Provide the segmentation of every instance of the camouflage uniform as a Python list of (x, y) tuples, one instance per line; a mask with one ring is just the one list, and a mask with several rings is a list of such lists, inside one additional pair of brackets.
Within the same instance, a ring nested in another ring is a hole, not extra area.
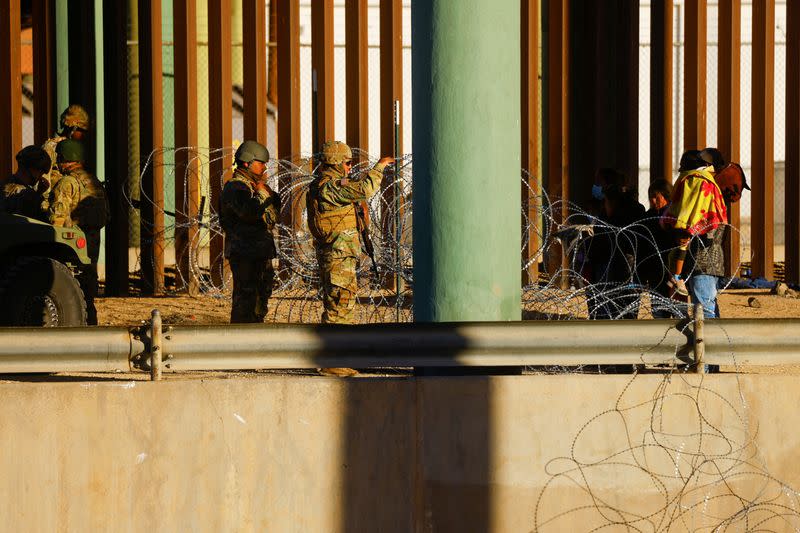
[[(77, 128), (81, 130), (88, 131), (90, 127), (90, 119), (88, 114), (82, 106), (76, 104), (72, 104), (63, 111), (60, 117), (60, 125), (63, 131), (48, 139), (42, 146), (50, 157), (51, 161), (51, 167), (49, 172), (44, 175), (50, 185), (51, 190), (62, 176), (57, 166), (57, 159), (56, 148), (59, 143), (69, 137), (63, 134), (71, 134), (72, 129)], [(46, 210), (50, 207), (45, 202), (42, 207)]]
[(87, 323), (91, 325), (97, 324), (97, 316), (94, 301), (98, 291), (97, 263), (99, 258), (100, 238), (100, 229), (106, 225), (109, 211), (107, 200), (103, 186), (97, 178), (82, 169), (75, 169), (64, 175), (51, 190), (49, 198), (49, 222), (55, 226), (78, 227), (85, 233), (87, 241), (87, 252), (92, 264), (82, 267), (78, 279), (85, 296), (87, 308)]
[[(66, 139), (66, 137), (59, 135), (55, 135), (47, 140), (42, 146), (42, 147), (50, 157), (52, 162), (50, 170), (44, 176), (50, 185), (50, 189), (52, 189), (62, 176), (57, 166), (57, 161), (56, 146), (62, 141)], [(45, 203), (44, 208), (45, 209), (49, 208)]]
[(5, 184), (0, 192), (0, 212), (20, 215), (39, 220), (46, 221), (48, 217), (46, 212), (42, 209), (43, 195), (33, 187), (23, 184), (15, 178), (13, 178)]
[(261, 178), (250, 173), (247, 168), (240, 167), (235, 170), (233, 178), (225, 185), (222, 192), (220, 221), (225, 235), (225, 256), (229, 261), (233, 277), (233, 291), (231, 315), (231, 323), (261, 323), (266, 315), (268, 300), (271, 295), (274, 276), (271, 260), (277, 256), (272, 232), (280, 212), (280, 197), (271, 190), (263, 191), (256, 188), (257, 180)]
[(313, 236), (322, 281), (324, 311), (322, 317), (322, 323), (352, 323), (358, 288), (357, 284), (356, 271), (360, 250), (355, 204), (365, 201), (379, 189), (385, 165), (377, 164), (367, 173), (357, 179), (348, 179), (341, 164), (325, 166), (310, 184), (307, 196), (307, 212), (309, 228)]

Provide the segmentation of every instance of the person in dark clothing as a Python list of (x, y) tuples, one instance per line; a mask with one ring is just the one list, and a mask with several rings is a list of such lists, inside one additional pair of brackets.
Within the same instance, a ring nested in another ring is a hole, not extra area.
[[(637, 286), (636, 267), (636, 259), (642, 238), (636, 227), (644, 215), (644, 207), (635, 199), (633, 191), (628, 189), (626, 177), (613, 169), (600, 169), (596, 175), (593, 197), (602, 196), (602, 212), (598, 215), (594, 230), (594, 236), (587, 242), (587, 258), (590, 269), (590, 278), (591, 284), (587, 289), (587, 304), (590, 319), (636, 319), (638, 314), (640, 291)], [(595, 193), (599, 185), (601, 194)]]
[(268, 300), (271, 295), (274, 276), (272, 260), (277, 256), (273, 233), (280, 211), (280, 196), (266, 184), (266, 164), (269, 160), (269, 152), (262, 144), (249, 139), (240, 145), (235, 154), (236, 166), (233, 177), (226, 183), (222, 191), (220, 220), (225, 236), (224, 254), (229, 261), (233, 278), (233, 288), (231, 314), (231, 323), (263, 323), (268, 307)]
[(47, 221), (47, 214), (42, 206), (44, 199), (43, 193), (47, 188), (47, 182), (43, 180), (43, 175), (49, 170), (50, 158), (44, 150), (36, 146), (27, 146), (15, 155), (18, 165), (18, 171), (5, 183), (0, 186), (0, 212), (16, 214), (43, 221)]
[[(674, 241), (670, 232), (661, 226), (660, 220), (669, 205), (673, 187), (665, 178), (653, 180), (648, 189), (648, 197), (650, 208), (645, 214), (642, 222), (642, 244), (638, 267), (639, 281), (652, 291), (651, 304), (653, 318), (672, 318), (673, 304), (664, 305), (670, 297), (668, 283), (669, 275), (667, 264), (669, 251), (674, 247)], [(659, 296), (664, 298), (659, 301)]]

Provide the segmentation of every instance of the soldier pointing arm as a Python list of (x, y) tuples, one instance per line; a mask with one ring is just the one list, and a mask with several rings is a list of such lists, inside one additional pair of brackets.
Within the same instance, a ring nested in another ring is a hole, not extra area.
[(352, 323), (357, 290), (356, 268), (360, 251), (355, 204), (366, 201), (379, 189), (385, 167), (394, 160), (388, 156), (380, 159), (370, 171), (356, 179), (351, 179), (352, 153), (349, 147), (342, 142), (332, 141), (323, 146), (320, 161), (321, 167), (310, 186), (307, 197), (307, 213), (309, 227), (313, 237), (321, 274), (324, 302), (323, 323)]

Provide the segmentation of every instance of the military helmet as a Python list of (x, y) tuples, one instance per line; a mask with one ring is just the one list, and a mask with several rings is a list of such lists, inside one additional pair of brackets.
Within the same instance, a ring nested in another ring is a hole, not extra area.
[(30, 145), (25, 147), (16, 154), (16, 159), (19, 166), (30, 169), (34, 169), (47, 171), (51, 166), (52, 163), (50, 157), (45, 150), (38, 146)]
[(321, 162), (330, 165), (337, 165), (351, 160), (353, 156), (350, 147), (346, 144), (340, 141), (329, 141), (323, 145), (320, 158)]
[(258, 142), (251, 140), (246, 140), (238, 147), (235, 154), (235, 158), (237, 162), (248, 163), (254, 160), (260, 161), (265, 163), (269, 161), (270, 155), (267, 148)]
[(83, 144), (77, 140), (69, 139), (65, 139), (58, 143), (56, 147), (56, 153), (58, 154), (60, 162), (83, 162), (85, 159), (85, 152)]
[(72, 127), (76, 127), (87, 131), (90, 127), (90, 119), (86, 110), (81, 106), (77, 104), (72, 104), (61, 114), (60, 121), (62, 128)]

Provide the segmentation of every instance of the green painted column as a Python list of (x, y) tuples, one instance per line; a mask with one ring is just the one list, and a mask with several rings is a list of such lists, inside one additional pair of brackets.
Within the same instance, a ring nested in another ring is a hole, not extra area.
[[(96, 156), (95, 173), (101, 180), (106, 180), (105, 153), (105, 139), (106, 135), (105, 106), (104, 43), (103, 14), (103, 0), (94, 0), (94, 22), (95, 74), (95, 115), (94, 119)], [(101, 239), (99, 263), (105, 266), (106, 248), (106, 231), (104, 228), (101, 232)]]
[(520, 0), (472, 0), (467, 4), (462, 0), (413, 0), (412, 5), (412, 96), (413, 100), (414, 206), (414, 300), (416, 322), (519, 320), (521, 316), (521, 263), (520, 204), (521, 200), (520, 109)]
[[(105, 179), (106, 174), (105, 163), (105, 135), (106, 127), (105, 118), (104, 43), (103, 14), (103, 0), (94, 0), (94, 27), (95, 67), (95, 115), (94, 119), (95, 131), (96, 155), (95, 172), (101, 179)], [(105, 256), (101, 253), (101, 258)]]
[(58, 117), (63, 110), (70, 105), (69, 92), (69, 37), (68, 2), (56, 2), (55, 9), (56, 49), (55, 59), (56, 67), (56, 95), (57, 115), (52, 121), (54, 129), (50, 133), (55, 132), (58, 128)]
[[(175, 97), (175, 57), (173, 45), (163, 45), (162, 50), (162, 68), (163, 72), (162, 83), (163, 105), (163, 147), (168, 148), (175, 147), (175, 128), (174, 123)], [(175, 151), (167, 149), (163, 155), (163, 162), (165, 169), (163, 174), (164, 208), (172, 213), (175, 209), (174, 192), (176, 175), (174, 171), (175, 157)], [(162, 2), (162, 42), (170, 43), (174, 42), (173, 23), (173, 2)], [(172, 239), (174, 235), (174, 219), (168, 216), (165, 221), (167, 238)]]

